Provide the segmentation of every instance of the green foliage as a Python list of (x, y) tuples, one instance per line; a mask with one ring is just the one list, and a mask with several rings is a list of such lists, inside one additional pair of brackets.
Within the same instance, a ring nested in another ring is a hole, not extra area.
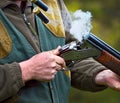
[[(113, 47), (119, 51), (120, 51), (120, 14), (119, 9), (120, 11), (119, 3), (120, 5), (120, 0), (85, 0), (64, 0), (70, 12), (72, 11), (73, 12), (79, 9), (82, 9), (84, 11), (89, 11), (91, 12), (93, 16), (92, 21), (93, 28), (91, 32), (100, 38)], [(119, 92), (111, 90), (112, 89), (107, 89), (103, 91), (95, 93), (88, 92), (77, 90), (72, 88), (71, 90), (70, 97), (70, 102), (68, 103), (120, 103), (120, 96)]]
[(118, 98), (120, 97), (119, 92), (116, 92), (112, 90), (108, 89), (106, 89), (106, 90), (94, 93), (88, 92), (77, 90), (73, 88), (71, 89), (70, 102), (68, 103), (119, 103), (120, 99)]

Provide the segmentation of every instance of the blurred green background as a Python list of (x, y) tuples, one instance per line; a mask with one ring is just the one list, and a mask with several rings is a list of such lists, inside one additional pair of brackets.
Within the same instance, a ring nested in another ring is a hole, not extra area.
[[(120, 0), (85, 0), (64, 0), (70, 12), (74, 12), (79, 9), (80, 9), (84, 11), (89, 11), (91, 12), (93, 17), (92, 18), (92, 25), (93, 27), (91, 32), (100, 38), (113, 47), (119, 51), (120, 51)], [(71, 89), (70, 98), (70, 102), (68, 103), (120, 103), (120, 92), (111, 90), (112, 89), (107, 89), (103, 91), (95, 93), (88, 92), (82, 91), (72, 88)]]

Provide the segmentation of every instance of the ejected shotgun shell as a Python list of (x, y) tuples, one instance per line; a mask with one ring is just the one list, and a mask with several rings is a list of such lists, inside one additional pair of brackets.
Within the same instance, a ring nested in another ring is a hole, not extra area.
[(35, 4), (45, 11), (49, 10), (48, 9), (48, 6), (43, 2), (40, 0), (31, 0), (31, 2), (35, 3)]
[(39, 7), (35, 7), (33, 10), (34, 13), (38, 15), (36, 16), (39, 16), (42, 21), (47, 24), (49, 21), (49, 19), (41, 12)]

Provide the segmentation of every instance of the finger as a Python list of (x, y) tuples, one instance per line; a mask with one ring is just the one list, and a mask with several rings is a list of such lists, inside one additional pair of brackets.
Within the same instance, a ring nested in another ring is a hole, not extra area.
[(60, 52), (59, 51), (61, 47), (62, 46), (58, 46), (57, 48), (51, 51), (51, 53), (55, 55), (59, 55)]
[(54, 69), (52, 70), (51, 71), (51, 75), (56, 75), (57, 71)]
[(55, 56), (55, 62), (59, 65), (63, 67), (66, 67), (66, 65), (65, 61), (62, 57), (58, 56)]
[(66, 68), (66, 64), (63, 60), (63, 62), (57, 62), (57, 63), (60, 67), (65, 69)]
[(64, 70), (62, 71), (67, 70), (66, 67), (67, 69), (66, 64), (63, 64), (57, 63), (59, 68), (57, 69), (62, 70)]
[(64, 71), (68, 70), (67, 67), (62, 67), (61, 70)]
[(60, 64), (56, 63), (56, 65), (55, 69), (58, 71), (62, 69), (63, 68)]

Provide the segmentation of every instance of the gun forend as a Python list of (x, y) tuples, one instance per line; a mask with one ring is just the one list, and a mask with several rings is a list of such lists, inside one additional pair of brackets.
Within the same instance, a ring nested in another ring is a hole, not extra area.
[(116, 50), (100, 39), (95, 36), (96, 35), (90, 34), (89, 35), (85, 35), (83, 39), (83, 41), (84, 41), (92, 45), (96, 48), (100, 50), (101, 52), (101, 54), (99, 56), (95, 57), (96, 60), (105, 66), (109, 69), (116, 73), (116, 74), (120, 75), (120, 53)]

